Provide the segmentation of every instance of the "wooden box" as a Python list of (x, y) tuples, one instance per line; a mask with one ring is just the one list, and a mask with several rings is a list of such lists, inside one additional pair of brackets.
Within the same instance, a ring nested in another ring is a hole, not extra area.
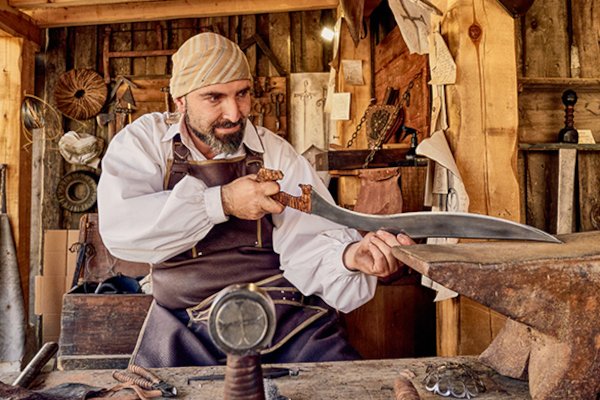
[[(62, 370), (83, 369), (99, 369), (126, 368), (137, 341), (138, 335), (152, 300), (152, 296), (143, 294), (90, 294), (68, 293), (63, 296), (58, 358), (58, 368)], [(80, 221), (79, 242), (89, 244), (93, 251), (83, 263), (79, 276), (79, 283), (99, 282), (118, 274), (134, 277), (144, 276), (149, 273), (149, 264), (128, 262), (112, 256), (104, 245), (98, 231), (98, 214), (85, 214)]]
[(137, 341), (137, 338), (152, 300), (152, 296), (143, 294), (66, 294), (63, 298), (63, 303), (61, 323), (61, 333), (59, 341), (58, 366), (59, 370), (87, 369), (126, 368)]

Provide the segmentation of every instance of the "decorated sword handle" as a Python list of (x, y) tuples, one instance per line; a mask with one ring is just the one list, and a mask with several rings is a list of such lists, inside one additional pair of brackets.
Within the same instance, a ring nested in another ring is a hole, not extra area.
[[(294, 196), (286, 192), (281, 191), (271, 196), (272, 198), (285, 206), (293, 208), (303, 212), (310, 213), (311, 211), (311, 198), (312, 186), (308, 184), (298, 184), (302, 192), (301, 196)], [(282, 171), (269, 169), (265, 168), (261, 168), (257, 173), (257, 181), (259, 182), (274, 181), (282, 179), (283, 175)]]

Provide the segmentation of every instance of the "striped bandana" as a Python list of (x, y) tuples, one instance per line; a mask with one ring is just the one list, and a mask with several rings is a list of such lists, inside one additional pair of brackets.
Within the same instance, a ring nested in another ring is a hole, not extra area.
[(215, 33), (206, 32), (194, 36), (186, 41), (172, 57), (173, 64), (172, 75), (170, 82), (170, 93), (174, 99), (181, 97), (197, 89), (211, 85), (231, 82), (237, 80), (252, 79), (248, 62), (245, 55), (237, 45), (228, 39)]

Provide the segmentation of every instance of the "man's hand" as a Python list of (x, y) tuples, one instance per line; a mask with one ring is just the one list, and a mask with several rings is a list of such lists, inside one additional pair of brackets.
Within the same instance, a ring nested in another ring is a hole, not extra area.
[(361, 241), (350, 244), (346, 249), (343, 256), (344, 265), (350, 270), (362, 272), (369, 275), (373, 275), (379, 278), (385, 278), (396, 272), (402, 264), (392, 255), (391, 248), (400, 245), (411, 245), (416, 243), (409, 236), (402, 234), (395, 235), (385, 231), (380, 230), (374, 233), (370, 231)]
[(251, 174), (239, 178), (221, 187), (221, 193), (223, 209), (225, 214), (234, 216), (241, 219), (250, 220), (257, 220), (268, 214), (278, 214), (284, 211), (285, 206), (274, 200), (270, 196), (279, 192), (280, 188), (278, 183), (274, 181), (258, 182), (255, 174)]

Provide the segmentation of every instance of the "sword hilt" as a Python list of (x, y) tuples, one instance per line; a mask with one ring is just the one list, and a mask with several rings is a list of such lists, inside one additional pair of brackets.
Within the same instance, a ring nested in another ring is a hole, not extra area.
[[(302, 192), (301, 196), (294, 196), (286, 192), (281, 191), (271, 196), (272, 198), (285, 206), (293, 208), (303, 212), (310, 213), (312, 208), (311, 203), (311, 198), (312, 186), (308, 184), (298, 184)], [(257, 173), (257, 182), (275, 181), (283, 178), (283, 173), (278, 170), (273, 170), (265, 168), (261, 168)]]

